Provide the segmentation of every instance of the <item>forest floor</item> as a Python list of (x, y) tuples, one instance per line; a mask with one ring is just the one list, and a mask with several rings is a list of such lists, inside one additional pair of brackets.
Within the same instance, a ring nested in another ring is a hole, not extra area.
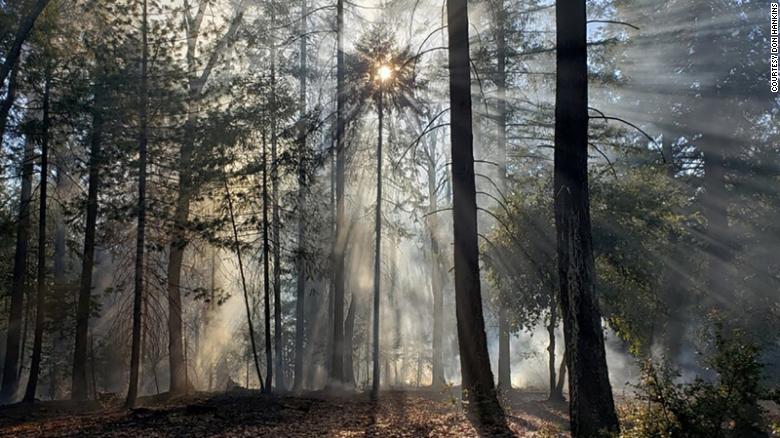
[[(140, 398), (137, 409), (123, 409), (119, 399), (78, 404), (62, 401), (0, 407), (0, 437), (54, 436), (178, 437), (182, 436), (269, 437), (363, 437), (472, 437), (481, 436), (467, 419), (453, 388), (441, 392), (414, 390), (381, 392), (378, 402), (372, 402), (366, 394), (307, 393), (302, 395), (268, 396), (255, 391), (243, 390), (221, 393), (199, 393), (176, 399), (167, 399), (161, 396)], [(516, 436), (567, 436), (567, 405), (544, 401), (544, 394), (513, 391), (502, 400), (507, 412), (507, 424)]]

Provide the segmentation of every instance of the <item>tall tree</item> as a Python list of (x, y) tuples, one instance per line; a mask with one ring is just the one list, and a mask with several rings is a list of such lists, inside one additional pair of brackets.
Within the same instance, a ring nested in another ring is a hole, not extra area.
[(103, 114), (104, 108), (105, 85), (106, 75), (100, 73), (102, 69), (100, 61), (95, 69), (98, 73), (93, 88), (93, 101), (91, 110), (92, 122), (90, 140), (89, 166), (86, 218), (81, 276), (76, 315), (76, 327), (73, 365), (71, 399), (82, 400), (87, 398), (87, 348), (93, 271), (94, 267), (97, 217), (98, 213), (98, 196), (100, 180), (101, 152), (103, 138), (104, 118)]
[[(502, 200), (506, 191), (506, 167), (507, 119), (506, 84), (507, 39), (506, 34), (506, 11), (503, 0), (498, 0), (494, 6), (494, 17), (496, 45), (497, 67), (495, 80), (497, 89), (496, 111), (497, 147), (498, 181), (497, 185), (500, 192), (498, 198)], [(499, 333), (498, 387), (506, 390), (511, 389), (510, 346), (510, 330), (506, 306), (498, 305)]]
[[(271, 49), (271, 104), (273, 115), (271, 122), (271, 156), (272, 212), (272, 232), (273, 266), (274, 319), (274, 345), (275, 353), (276, 385), (277, 391), (284, 391), (286, 387), (284, 380), (282, 346), (281, 295), (281, 275), (280, 232), (278, 153), (278, 119), (280, 112), (278, 107), (277, 92), (276, 63), (277, 53), (276, 44), (272, 36)], [(271, 21), (275, 23), (275, 13), (271, 12)]]
[(433, 322), (432, 345), (432, 386), (436, 388), (443, 387), (445, 383), (443, 364), (443, 327), (444, 323), (443, 300), (443, 283), (442, 256), (439, 241), (437, 234), (439, 225), (437, 218), (438, 205), (437, 156), (436, 135), (428, 143), (428, 149), (425, 155), (425, 160), (427, 176), (428, 200), (428, 230), (430, 246), (431, 282), (433, 301)]
[(308, 11), (307, 0), (301, 0), (300, 56), (300, 76), (299, 105), (301, 125), (301, 130), (299, 134), (298, 171), (298, 194), (297, 198), (298, 216), (298, 228), (297, 233), (298, 253), (296, 259), (296, 311), (295, 315), (296, 325), (294, 375), (293, 390), (298, 391), (302, 389), (303, 381), (303, 366), (305, 323), (305, 283), (306, 279), (304, 269), (305, 241), (305, 226), (306, 222), (305, 207), (305, 195), (306, 169), (305, 162), (307, 142), (307, 126), (303, 123), (306, 119), (307, 105), (306, 93), (307, 89), (307, 79)]
[[(379, 84), (378, 103), (378, 141), (377, 145), (376, 182), (375, 230), (374, 272), (373, 287), (373, 328), (372, 332), (373, 338), (373, 349), (372, 353), (373, 363), (373, 371), (371, 397), (374, 399), (378, 398), (380, 386), (380, 352), (379, 354), (380, 306), (381, 264), (382, 209), (382, 155), (384, 98), (384, 94), (382, 88), (384, 84), (381, 82)], [(384, 66), (379, 68), (387, 69), (390, 67)], [(380, 74), (380, 82), (384, 80)]]
[(269, 234), (268, 207), (269, 203), (268, 188), (268, 169), (266, 139), (266, 133), (263, 129), (262, 136), (262, 155), (261, 159), (263, 172), (262, 178), (263, 222), (263, 286), (264, 292), (265, 342), (266, 364), (266, 381), (264, 388), (266, 392), (272, 391), (273, 368), (273, 361), (271, 337), (270, 292), (270, 274), (269, 269), (270, 257)]
[(47, 289), (46, 244), (47, 235), (46, 231), (47, 193), (50, 117), (50, 98), (52, 78), (51, 65), (46, 65), (45, 72), (43, 99), (43, 114), (41, 140), (41, 153), (39, 191), (39, 202), (40, 200), (38, 231), (37, 278), (36, 312), (33, 347), (29, 378), (24, 398), (25, 403), (34, 401), (39, 377), (43, 343)]
[(499, 426), (504, 422), (503, 413), (497, 399), (488, 353), (482, 304), (479, 269), (479, 251), (477, 239), (477, 208), (473, 148), (468, 13), (466, 0), (447, 0), (448, 33), (449, 39), (449, 67), (451, 163), (453, 188), (454, 268), (457, 327), (464, 397), (468, 400), (470, 413), (482, 424)]
[(141, 47), (142, 51), (139, 98), (139, 142), (137, 223), (136, 249), (134, 271), (134, 291), (130, 375), (126, 406), (134, 407), (138, 393), (138, 383), (140, 367), (141, 349), (142, 306), (144, 298), (144, 257), (146, 222), (146, 188), (147, 166), (148, 121), (148, 0), (142, 0)]
[(187, 231), (191, 204), (199, 189), (198, 184), (195, 180), (195, 168), (200, 165), (194, 162), (198, 120), (206, 85), (219, 59), (234, 40), (243, 20), (244, 6), (243, 2), (239, 2), (237, 9), (226, 30), (219, 38), (215, 46), (208, 55), (202, 70), (197, 58), (200, 36), (204, 33), (202, 27), (207, 10), (211, 2), (203, 0), (199, 3), (196, 14), (192, 15), (189, 2), (184, 3), (185, 18), (184, 23), (187, 34), (186, 62), (188, 75), (187, 82), (187, 97), (185, 103), (187, 118), (179, 152), (179, 180), (167, 269), (169, 317), (168, 321), (169, 335), (170, 393), (181, 394), (187, 390), (186, 368), (183, 352), (181, 277), (185, 250), (188, 243)]
[(336, 224), (334, 244), (332, 254), (334, 266), (333, 303), (333, 336), (329, 377), (330, 383), (340, 383), (344, 380), (343, 375), (344, 339), (344, 282), (346, 240), (345, 229), (345, 207), (344, 203), (345, 183), (345, 163), (346, 159), (344, 133), (345, 135), (345, 104), (346, 100), (345, 89), (344, 40), (344, 0), (337, 0), (337, 85), (336, 89), (337, 99), (336, 130)]
[(586, 0), (562, 0), (556, 4), (556, 24), (557, 28), (554, 177), (555, 217), (560, 291), (568, 362), (571, 429), (573, 436), (597, 436), (615, 433), (619, 428), (607, 368), (600, 310), (595, 288), (595, 267), (591, 229), (588, 184), (588, 108), (587, 31)]
[(19, 370), (20, 354), (23, 320), (23, 307), (28, 248), (31, 223), (30, 210), (30, 204), (32, 197), (32, 188), (34, 149), (34, 142), (29, 136), (25, 141), (23, 158), (21, 164), (21, 186), (17, 219), (16, 242), (11, 288), (11, 301), (10, 305), (2, 386), (0, 390), (0, 404), (12, 401), (18, 389), (20, 374)]

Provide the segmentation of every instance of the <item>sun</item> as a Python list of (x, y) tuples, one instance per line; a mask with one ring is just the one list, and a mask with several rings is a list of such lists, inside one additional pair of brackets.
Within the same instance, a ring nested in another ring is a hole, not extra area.
[(385, 82), (392, 79), (394, 75), (393, 69), (388, 65), (384, 64), (380, 65), (377, 71), (377, 76), (381, 82)]

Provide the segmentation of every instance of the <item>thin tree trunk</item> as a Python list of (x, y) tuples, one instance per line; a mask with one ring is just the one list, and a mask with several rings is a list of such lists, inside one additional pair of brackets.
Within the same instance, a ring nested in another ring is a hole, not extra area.
[(380, 295), (381, 273), (381, 228), (382, 222), (381, 218), (382, 196), (382, 169), (383, 113), (383, 93), (380, 88), (378, 104), (378, 134), (376, 178), (377, 178), (376, 193), (375, 222), (375, 248), (374, 271), (373, 300), (373, 372), (371, 398), (375, 399), (378, 398), (380, 386), (379, 340), (380, 314)]
[(469, 401), (469, 412), (480, 424), (506, 427), (503, 413), (497, 399), (488, 353), (483, 313), (479, 271), (479, 252), (477, 238), (477, 208), (473, 150), (468, 13), (466, 0), (447, 0), (449, 47), (449, 65), (451, 122), (450, 127), (452, 157), (451, 161), (453, 188), (453, 206), (456, 316), (464, 397)]
[[(272, 235), (273, 261), (274, 324), (274, 340), (275, 360), (276, 388), (278, 392), (284, 392), (286, 388), (283, 369), (281, 305), (281, 272), (280, 237), (279, 188), (277, 149), (277, 121), (278, 113), (276, 97), (276, 47), (272, 42), (271, 55), (271, 104), (274, 112), (271, 122), (271, 173), (272, 195)], [(272, 13), (272, 22), (275, 17)]]
[(299, 98), (301, 129), (299, 141), (298, 170), (298, 251), (296, 259), (296, 327), (294, 376), (293, 391), (300, 391), (303, 386), (303, 368), (305, 321), (305, 275), (304, 268), (305, 246), (305, 188), (306, 168), (305, 164), (307, 143), (307, 127), (304, 123), (306, 119), (307, 104), (306, 100), (307, 80), (307, 51), (308, 13), (307, 0), (301, 0), (301, 30), (300, 53), (300, 93)]
[(98, 195), (100, 180), (100, 167), (103, 126), (102, 103), (103, 88), (99, 85), (95, 85), (94, 100), (92, 111), (92, 133), (90, 141), (90, 151), (87, 207), (83, 257), (76, 317), (76, 326), (71, 399), (76, 400), (84, 400), (88, 397), (87, 384), (87, 342), (90, 312), (91, 293), (95, 254), (96, 226), (98, 207)]
[(41, 163), (39, 187), (39, 195), (40, 199), (38, 241), (37, 268), (37, 297), (35, 327), (34, 331), (33, 350), (29, 378), (24, 398), (24, 402), (33, 402), (35, 398), (39, 376), (42, 351), (43, 334), (45, 319), (45, 311), (47, 290), (46, 245), (46, 225), (48, 164), (50, 116), (49, 118), (51, 75), (51, 69), (46, 67), (43, 101), (43, 116), (41, 152)]
[(27, 15), (20, 24), (8, 53), (4, 54), (3, 58), (4, 60), (2, 66), (0, 66), (0, 84), (4, 84), (9, 73), (16, 63), (21, 53), (22, 46), (27, 39), (34, 26), (37, 19), (49, 2), (49, 0), (37, 0)]
[(10, 293), (11, 301), (10, 305), (2, 386), (0, 390), (0, 404), (12, 402), (18, 389), (20, 364), (20, 350), (24, 348), (21, 341), (23, 323), (25, 282), (27, 267), (28, 248), (31, 223), (30, 210), (32, 187), (34, 148), (33, 140), (27, 139), (25, 145), (24, 154), (22, 162), (21, 190), (17, 220), (17, 236), (15, 252), (13, 273)]
[(142, 33), (142, 53), (139, 119), (140, 123), (139, 146), (139, 167), (137, 221), (137, 233), (134, 280), (133, 320), (129, 387), (126, 402), (127, 407), (133, 408), (137, 399), (141, 350), (142, 303), (144, 295), (144, 258), (146, 215), (147, 144), (148, 140), (148, 123), (147, 119), (148, 99), (147, 79), (148, 71), (148, 35), (147, 0), (143, 0)]
[(588, 146), (588, 90), (586, 28), (586, 2), (582, 0), (562, 0), (557, 3), (556, 13), (557, 35), (557, 54), (554, 185), (556, 234), (561, 303), (568, 356), (571, 428), (573, 436), (597, 436), (607, 433), (617, 432), (619, 428), (608, 375), (601, 318), (595, 287), (595, 273), (590, 220), (587, 164)]
[(337, 106), (336, 139), (336, 231), (333, 250), (333, 261), (335, 269), (333, 299), (334, 303), (333, 320), (333, 340), (329, 378), (331, 383), (339, 384), (344, 381), (343, 370), (343, 361), (344, 353), (343, 342), (344, 302), (345, 264), (346, 236), (344, 232), (345, 222), (345, 206), (344, 202), (345, 182), (345, 143), (344, 139), (345, 123), (345, 98), (344, 39), (344, 0), (337, 0)]
[[(506, 41), (505, 22), (506, 16), (503, 1), (499, 1), (495, 12), (497, 54), (497, 75), (496, 79), (497, 95), (497, 137), (498, 187), (501, 192), (496, 198), (502, 199), (506, 190), (506, 147), (507, 137), (506, 130), (507, 116), (506, 93)], [(510, 333), (509, 323), (506, 306), (499, 305), (498, 317), (499, 327), (498, 387), (505, 390), (511, 389)]]
[(266, 149), (266, 134), (263, 130), (262, 137), (262, 156), (263, 178), (262, 184), (263, 210), (263, 266), (264, 271), (263, 275), (264, 299), (265, 333), (266, 371), (266, 382), (263, 389), (268, 392), (272, 391), (273, 363), (270, 322), (271, 318), (270, 313), (270, 299), (269, 250), (268, 215), (268, 206), (269, 200), (267, 182), (268, 184), (268, 167)]
[(567, 371), (568, 356), (568, 352), (569, 351), (565, 350), (558, 369), (558, 380), (555, 388), (555, 392), (563, 397), (563, 390), (566, 379)]
[[(233, 227), (233, 239), (236, 249), (236, 257), (238, 260), (238, 271), (241, 275), (241, 288), (244, 293), (244, 306), (246, 310), (246, 321), (249, 328), (249, 339), (252, 345), (252, 357), (255, 362), (255, 370), (257, 373), (257, 381), (260, 382), (260, 389), (265, 391), (265, 385), (263, 385), (263, 376), (260, 372), (260, 360), (257, 354), (257, 342), (255, 342), (255, 328), (252, 322), (252, 314), (249, 304), (249, 293), (246, 287), (246, 279), (244, 275), (244, 264), (241, 258), (241, 246), (238, 239), (238, 229), (236, 226), (236, 219), (233, 213), (233, 201), (230, 195), (230, 189), (225, 179), (225, 193), (228, 203), (228, 213), (230, 213), (230, 223)], [(247, 382), (246, 387), (249, 388), (249, 364), (247, 364)], [(211, 374), (209, 374), (209, 391), (211, 388)]]
[(443, 341), (443, 300), (442, 269), (441, 255), (437, 236), (438, 224), (436, 213), (438, 209), (436, 140), (430, 140), (427, 158), (428, 194), (429, 201), (428, 222), (430, 249), (431, 281), (433, 300), (432, 375), (432, 388), (441, 388), (446, 384), (444, 376), (442, 351)]
[[(557, 324), (558, 317), (557, 313), (558, 307), (558, 302), (556, 298), (557, 288), (551, 286), (550, 291), (550, 317), (548, 327), (547, 326), (549, 340), (548, 351), (549, 361), (548, 365), (549, 379), (549, 401), (563, 401), (562, 387), (557, 386), (556, 375), (556, 340), (555, 331)], [(562, 368), (565, 364), (565, 356), (561, 363)], [(562, 377), (560, 381), (562, 386), (563, 381)]]
[(353, 292), (349, 305), (345, 323), (345, 340), (344, 375), (344, 381), (348, 387), (353, 387), (355, 384), (355, 379), (353, 361), (353, 345), (354, 327), (356, 312), (356, 297)]
[(8, 115), (15, 102), (16, 94), (18, 83), (17, 78), (20, 67), (16, 66), (11, 72), (5, 98), (0, 105), (0, 144), (2, 144), (7, 125)]

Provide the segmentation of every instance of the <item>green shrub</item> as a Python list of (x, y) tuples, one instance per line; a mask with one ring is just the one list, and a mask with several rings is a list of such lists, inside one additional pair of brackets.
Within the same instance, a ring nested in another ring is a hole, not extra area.
[(719, 326), (715, 334), (713, 354), (705, 360), (704, 364), (715, 373), (716, 377), (710, 381), (697, 377), (692, 383), (678, 383), (680, 373), (667, 365), (657, 365), (649, 361), (644, 364), (641, 381), (638, 387), (638, 401), (625, 406), (622, 411), (624, 422), (624, 436), (633, 437), (665, 436), (672, 437), (748, 437), (767, 436), (768, 427), (763, 410), (758, 403), (763, 394), (760, 383), (763, 367), (759, 360), (760, 349), (736, 330), (726, 337)]

